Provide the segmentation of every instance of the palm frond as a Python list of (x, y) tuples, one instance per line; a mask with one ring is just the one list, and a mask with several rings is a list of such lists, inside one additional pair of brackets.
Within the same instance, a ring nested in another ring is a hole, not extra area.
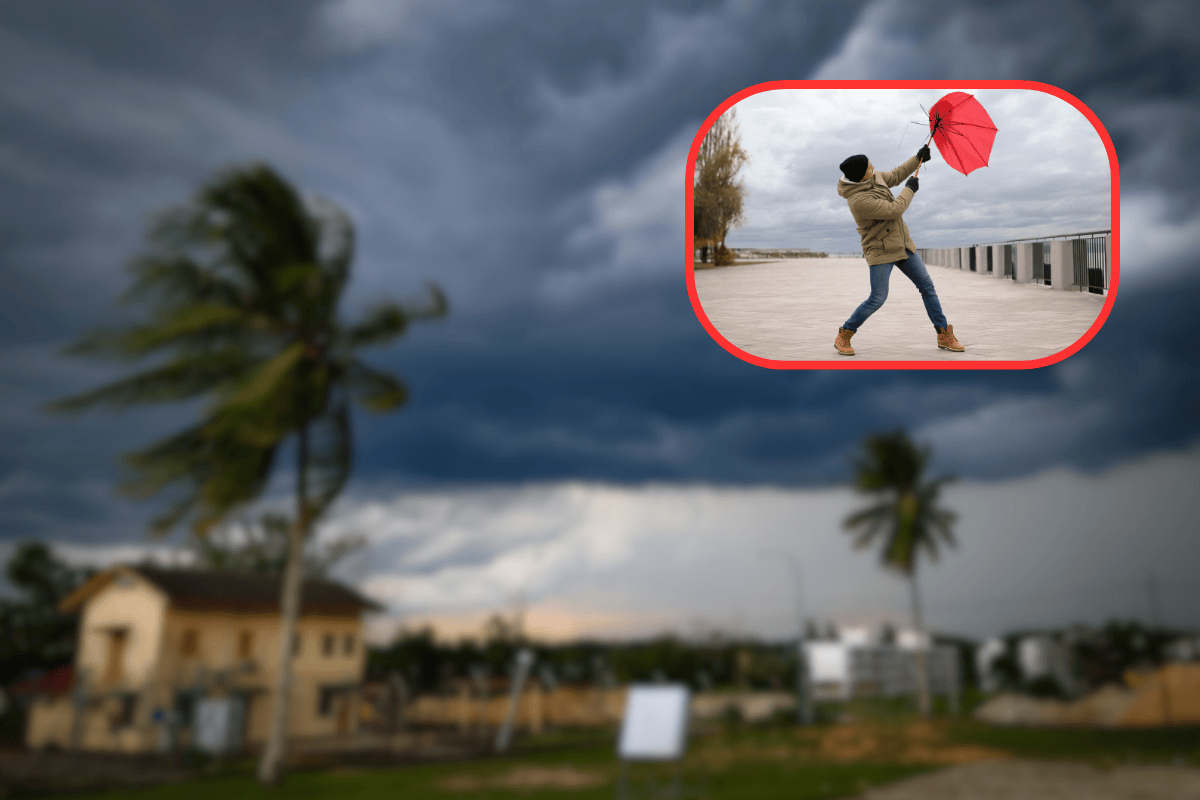
[(122, 300), (148, 304), (147, 321), (123, 330), (95, 331), (84, 336), (64, 353), (132, 360), (165, 353), (169, 359), (101, 387), (49, 404), (50, 411), (80, 411), (100, 404), (119, 407), (202, 398), (209, 400), (198, 423), (126, 455), (121, 493), (141, 499), (164, 496), (169, 502), (151, 523), (157, 533), (185, 524), (201, 535), (266, 489), (281, 442), (305, 429), (309, 446), (304, 475), (311, 492), (308, 509), (319, 514), (343, 490), (353, 464), (350, 400), (378, 413), (393, 410), (408, 400), (403, 382), (357, 361), (355, 349), (390, 341), (404, 333), (413, 321), (445, 316), (448, 306), (442, 291), (431, 285), (428, 298), (409, 307), (395, 304), (377, 309), (358, 326), (343, 328), (337, 317), (338, 300), (347, 281), (355, 246), (353, 225), (345, 211), (319, 198), (306, 202), (292, 185), (263, 163), (227, 170), (205, 184), (190, 202), (159, 217), (147, 238), (148, 251), (129, 265), (133, 281)]
[(211, 392), (214, 387), (236, 379), (252, 366), (240, 349), (227, 349), (221, 351), (178, 358), (164, 365), (141, 372), (87, 392), (47, 404), (44, 409), (53, 413), (78, 413), (97, 406), (106, 405), (118, 408), (126, 408), (136, 405), (175, 402), (196, 398)]
[(129, 267), (135, 278), (134, 283), (121, 295), (120, 302), (125, 305), (148, 300), (154, 305), (170, 307), (179, 304), (202, 303), (215, 303), (233, 306), (239, 305), (246, 287), (238, 285), (212, 267), (203, 265), (186, 253), (169, 252), (142, 256), (134, 260)]
[(408, 393), (407, 388), (398, 379), (369, 367), (358, 360), (349, 365), (348, 374), (348, 383), (354, 399), (359, 405), (375, 413), (385, 413), (396, 409), (407, 401)]
[(353, 444), (350, 408), (348, 402), (342, 401), (333, 405), (309, 424), (309, 457), (307, 482), (311, 512), (314, 519), (322, 513), (341, 492), (351, 473), (353, 458)]
[(893, 503), (889, 501), (884, 501), (851, 515), (843, 522), (845, 530), (857, 533), (854, 540), (855, 549), (861, 549), (869, 545), (876, 537), (879, 532), (893, 515)]
[(85, 335), (62, 351), (63, 355), (118, 358), (126, 360), (137, 360), (162, 349), (175, 346), (185, 342), (213, 346), (242, 331), (262, 326), (262, 321), (240, 309), (218, 304), (197, 304), (174, 309), (158, 322), (117, 331), (96, 331)]
[(320, 241), (318, 262), (327, 281), (334, 290), (335, 298), (339, 297), (348, 280), (350, 267), (355, 251), (355, 233), (353, 224), (346, 212), (334, 203), (320, 197), (314, 197), (310, 201), (314, 219), (320, 231)]
[(429, 286), (430, 298), (424, 305), (412, 307), (394, 303), (382, 304), (369, 311), (361, 322), (347, 329), (344, 334), (346, 344), (351, 350), (386, 344), (405, 333), (410, 323), (414, 321), (444, 317), (448, 311), (448, 302), (437, 286)]
[(295, 342), (271, 359), (259, 365), (224, 403), (225, 408), (232, 408), (255, 405), (270, 401), (293, 374), (305, 351), (305, 345), (301, 342)]

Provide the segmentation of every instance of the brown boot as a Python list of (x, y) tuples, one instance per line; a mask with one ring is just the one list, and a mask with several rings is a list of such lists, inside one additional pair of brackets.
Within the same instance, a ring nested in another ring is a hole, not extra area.
[(952, 324), (946, 327), (938, 330), (937, 337), (937, 344), (940, 349), (945, 349), (954, 352), (964, 352), (965, 348), (955, 337)]
[(855, 352), (850, 343), (850, 339), (855, 333), (855, 331), (843, 328), (839, 328), (839, 332), (835, 340), (834, 345), (840, 355), (850, 356), (854, 356)]

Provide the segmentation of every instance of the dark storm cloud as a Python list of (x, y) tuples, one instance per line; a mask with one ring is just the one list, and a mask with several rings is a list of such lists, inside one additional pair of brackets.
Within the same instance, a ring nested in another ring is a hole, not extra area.
[[(1187, 337), (1187, 297), (1200, 287), (1196, 281), (1166, 290), (1128, 289), (1120, 298), (1121, 309), (1081, 352), (1056, 368), (1007, 373), (1000, 379), (968, 374), (827, 374), (811, 378), (744, 365), (713, 346), (660, 342), (653, 351), (642, 351), (634, 337), (618, 332), (539, 349), (536, 362), (494, 349), (445, 360), (444, 354), (410, 349), (402, 358), (408, 378), (424, 390), (407, 413), (371, 426), (387, 432), (362, 447), (361, 460), (368, 474), (392, 470), (409, 478), (490, 480), (511, 476), (541, 479), (570, 474), (623, 482), (650, 479), (789, 484), (838, 481), (848, 477), (848, 456), (864, 434), (903, 425), (937, 446), (938, 465), (972, 477), (999, 478), (1025, 474), (1053, 463), (1091, 472), (1146, 450), (1183, 448), (1200, 434), (1200, 422), (1179, 410), (1200, 390), (1200, 365), (1183, 349), (1146, 350), (1145, 329), (1171, 342)], [(633, 330), (653, 330), (653, 320), (624, 309), (622, 319)], [(477, 389), (463, 391), (455, 375), (468, 375)], [(678, 291), (672, 283), (656, 287), (664, 298)], [(680, 318), (687, 299), (677, 297)]]
[[(114, 506), (89, 527), (67, 506), (57, 518), (46, 492), (70, 493), (81, 478), (112, 485), (114, 456), (192, 418), (179, 408), (117, 417), (101, 412), (68, 423), (39, 414), (40, 403), (118, 374), (54, 356), (54, 348), (115, 313), (110, 301), (126, 286), (121, 266), (136, 251), (150, 215), (184, 199), (219, 166), (255, 158), (268, 158), (305, 189), (330, 196), (354, 215), (361, 245), (347, 304), (351, 314), (382, 293), (404, 294), (431, 278), (448, 289), (453, 310), (446, 322), (419, 325), (395, 348), (371, 359), (406, 376), (414, 399), (401, 415), (358, 418), (358, 481), (409, 485), (575, 479), (819, 483), (845, 478), (847, 455), (864, 433), (905, 425), (937, 445), (940, 465), (974, 477), (1021, 475), (1058, 462), (1090, 469), (1147, 451), (1184, 446), (1199, 433), (1193, 416), (1180, 412), (1197, 388), (1197, 356), (1172, 344), (1189, 336), (1186, 302), (1195, 282), (1123, 288), (1106, 329), (1067, 363), (1033, 372), (961, 374), (798, 374), (766, 370), (738, 361), (711, 341), (695, 317), (683, 286), (683, 182), (687, 149), (700, 122), (726, 97), (757, 82), (843, 71), (826, 77), (1017, 78), (1055, 83), (1095, 108), (1116, 141), (1124, 189), (1167, 204), (1166, 226), (1190, 216), (1170, 205), (1196, 190), (1170, 173), (1196, 135), (1194, 36), (1164, 16), (1169, 6), (1104, 10), (1019, 3), (999, 9), (936, 4), (910, 14), (893, 5), (700, 4), (533, 10), (474, 4), (392, 4), (354, 0), (323, 4), (230, 4), (214, 10), (156, 4), (71, 4), (8, 4), (0, 12), (0, 69), (18, 78), (0, 84), (0, 209), (7, 217), (0, 236), (0, 365), (6, 391), (0, 409), (0, 481), (18, 473), (4, 535), (134, 538), (149, 509)], [(1169, 250), (1148, 267), (1179, 264), (1187, 254)], [(1138, 122), (1148, 114), (1163, 127), (1153, 136)]]
[(881, 68), (897, 79), (951, 78), (958, 80), (1007, 78), (1039, 81), (1061, 87), (1085, 102), (1109, 130), (1122, 165), (1122, 176), (1135, 190), (1151, 186), (1175, 200), (1169, 213), (1173, 222), (1194, 216), (1200, 187), (1179, 177), (1178, 168), (1194, 159), (1194, 142), (1200, 132), (1200, 39), (1188, 4), (1174, 1), (1089, 3), (1076, 0), (1053, 2), (974, 3), (934, 2), (919, 4), (884, 2), (875, 4), (856, 35), (845, 41), (841, 53), (823, 67), (819, 77), (851, 79), (877, 77)]

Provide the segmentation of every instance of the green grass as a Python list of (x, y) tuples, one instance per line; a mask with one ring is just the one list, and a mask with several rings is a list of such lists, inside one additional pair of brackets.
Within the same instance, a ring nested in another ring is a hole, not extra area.
[[(186, 784), (71, 794), (78, 800), (103, 797), (130, 800), (235, 800), (273, 796), (316, 800), (320, 799), (437, 797), (510, 798), (532, 796), (611, 799), (620, 769), (611, 742), (605, 745), (478, 761), (355, 770), (293, 771), (286, 775), (277, 791), (269, 792), (256, 784), (250, 762), (224, 767), (239, 774), (201, 778)], [(704, 755), (707, 747), (753, 748), (763, 743), (795, 739), (788, 730), (773, 731), (744, 730), (695, 743), (685, 762), (684, 787), (703, 790), (703, 796), (717, 800), (724, 798), (747, 800), (838, 798), (930, 768), (921, 766), (882, 764), (837, 764), (811, 760), (758, 758), (744, 752), (729, 763), (713, 765)], [(602, 776), (604, 782), (592, 788), (513, 788), (487, 785), (518, 767), (567, 768)], [(635, 788), (644, 789), (649, 780), (662, 785), (672, 778), (670, 770), (664, 766), (634, 764), (629, 775)], [(450, 778), (480, 779), (484, 786), (467, 790), (448, 788), (442, 784)]]
[(963, 719), (947, 726), (947, 740), (963, 744), (973, 744), (1007, 751), (1018, 757), (1080, 761), (1109, 766), (1118, 763), (1169, 763), (1178, 760), (1200, 766), (1200, 726), (1186, 726), (1152, 729), (1131, 729), (1111, 730), (1080, 728), (1042, 728), (994, 727)]
[[(465, 797), (477, 798), (556, 797), (611, 798), (620, 767), (614, 753), (615, 730), (603, 731), (564, 731), (521, 741), (523, 746), (542, 750), (509, 757), (391, 767), (349, 768), (290, 772), (276, 791), (263, 790), (254, 780), (251, 760), (222, 766), (223, 774), (198, 779), (186, 784), (72, 794), (79, 800), (102, 797), (124, 800), (230, 800), (267, 797), (348, 799), (352, 798)], [(937, 767), (933, 765), (898, 763), (907, 724), (915, 718), (890, 704), (867, 704), (852, 710), (879, 738), (896, 743), (866, 761), (847, 763), (828, 760), (820, 756), (820, 737), (839, 726), (829, 724), (803, 730), (787, 725), (739, 726), (693, 740), (685, 765), (684, 786), (703, 790), (705, 798), (751, 800), (840, 798)], [(1106, 767), (1122, 763), (1170, 763), (1179, 760), (1200, 765), (1200, 726), (1139, 730), (994, 728), (965, 718), (935, 720), (939, 747), (978, 745), (1025, 758), (1082, 761)], [(591, 788), (506, 788), (492, 783), (517, 768), (569, 768), (603, 777), (603, 783)], [(630, 774), (635, 786), (644, 789), (649, 779), (661, 785), (672, 777), (669, 769), (655, 765), (634, 765)], [(448, 779), (475, 781), (475, 788), (455, 789), (444, 786)]]

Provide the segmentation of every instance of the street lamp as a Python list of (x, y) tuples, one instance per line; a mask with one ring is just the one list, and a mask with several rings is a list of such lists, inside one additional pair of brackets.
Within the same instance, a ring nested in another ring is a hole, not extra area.
[(807, 684), (808, 675), (803, 613), (802, 592), (802, 576), (799, 563), (794, 554), (779, 550), (765, 550), (758, 553), (761, 558), (782, 557), (792, 571), (795, 585), (797, 623), (797, 640), (796, 655), (797, 659), (796, 680), (796, 720), (798, 725), (809, 725), (812, 719), (811, 699)]

